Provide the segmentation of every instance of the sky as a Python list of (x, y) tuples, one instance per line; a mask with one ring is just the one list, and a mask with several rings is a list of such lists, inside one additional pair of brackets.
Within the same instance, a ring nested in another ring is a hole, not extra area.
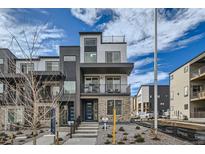
[[(79, 45), (79, 31), (102, 31), (104, 35), (125, 35), (127, 43), (127, 54), (128, 62), (134, 63), (134, 68), (128, 79), (132, 89), (132, 95), (135, 95), (141, 84), (153, 84), (153, 62), (154, 40), (154, 9), (78, 9), (0, 9), (0, 48), (9, 48), (17, 56), (21, 57), (17, 43), (15, 39), (20, 43), (21, 47), (25, 50), (30, 50), (32, 46), (33, 38), (37, 30), (40, 34), (36, 40), (36, 45), (35, 47), (39, 49), (41, 55), (59, 55), (59, 45)], [(205, 50), (204, 41), (205, 43), (205, 9), (158, 9), (158, 84), (169, 84), (169, 73), (185, 63)]]

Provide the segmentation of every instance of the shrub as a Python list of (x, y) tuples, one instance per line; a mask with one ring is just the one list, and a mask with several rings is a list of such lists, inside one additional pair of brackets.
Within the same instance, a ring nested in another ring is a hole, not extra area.
[(107, 134), (108, 139), (109, 138), (112, 138), (113, 137), (112, 134)]
[(19, 131), (15, 134), (18, 135), (24, 134), (20, 131)]
[(44, 130), (40, 130), (39, 133), (44, 133)]
[(142, 137), (138, 137), (136, 140), (136, 142), (140, 143), (144, 142), (144, 138)]
[(145, 132), (140, 133), (143, 134), (145, 134)]
[(120, 141), (118, 141), (117, 144), (122, 144), (120, 145), (125, 144), (122, 140)]
[(141, 128), (138, 126), (136, 126), (136, 130), (139, 130)]
[(123, 141), (127, 141), (127, 136), (124, 136), (123, 139)]
[(137, 142), (135, 141), (130, 141), (130, 144), (135, 144)]
[(63, 141), (63, 138), (58, 138), (58, 141)]
[(123, 135), (128, 135), (128, 133), (126, 132), (124, 132)]
[(26, 135), (27, 139), (32, 138), (32, 135), (28, 134)]
[(140, 134), (136, 134), (135, 133), (134, 138), (140, 138), (142, 136)]
[(0, 137), (4, 137), (8, 135), (7, 134), (3, 132), (1, 134), (0, 132)]
[(25, 142), (25, 140), (19, 140), (19, 142)]
[(156, 141), (160, 141), (160, 138), (156, 137), (153, 137), (155, 138), (151, 138)]
[(119, 131), (125, 131), (125, 130), (122, 126), (121, 128), (120, 126)]
[(111, 144), (111, 143), (108, 139), (103, 143), (106, 144)]

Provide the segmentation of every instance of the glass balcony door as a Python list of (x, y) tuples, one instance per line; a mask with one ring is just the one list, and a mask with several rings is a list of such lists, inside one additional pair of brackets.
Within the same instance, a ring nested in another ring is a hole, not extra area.
[(99, 77), (85, 77), (85, 81), (84, 92), (87, 93), (99, 93), (100, 91), (99, 87), (100, 83)]
[(108, 93), (120, 93), (121, 89), (121, 81), (120, 77), (106, 77), (106, 85), (105, 86), (107, 94)]

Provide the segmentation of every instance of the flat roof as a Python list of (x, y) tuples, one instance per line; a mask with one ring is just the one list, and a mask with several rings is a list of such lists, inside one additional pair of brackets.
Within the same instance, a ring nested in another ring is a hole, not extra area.
[(79, 32), (80, 35), (88, 35), (86, 34), (93, 35), (101, 35), (103, 33), (101, 32)]

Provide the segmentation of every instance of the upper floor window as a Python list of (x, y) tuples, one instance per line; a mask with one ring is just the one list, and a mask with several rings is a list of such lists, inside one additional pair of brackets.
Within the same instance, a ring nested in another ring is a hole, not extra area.
[(109, 63), (120, 63), (121, 59), (120, 58), (120, 51), (109, 51), (105, 52), (106, 54), (106, 62)]
[(184, 89), (184, 95), (185, 97), (188, 96), (188, 86), (185, 86)]
[(59, 62), (57, 61), (49, 61), (51, 62), (46, 62), (46, 71), (59, 71)]
[(76, 56), (64, 56), (64, 61), (67, 61), (72, 62), (76, 61)]
[(93, 63), (97, 62), (97, 38), (85, 38), (84, 43), (84, 51), (85, 63)]
[(121, 90), (121, 78), (119, 77), (106, 77), (106, 92), (111, 93), (116, 92), (120, 92)]
[(1, 65), (2, 63), (3, 65), (4, 61), (1, 57), (0, 62)]
[(184, 73), (188, 72), (188, 66), (185, 66), (184, 69)]
[(0, 83), (0, 94), (2, 94), (4, 90), (4, 86), (3, 83)]
[(20, 66), (22, 74), (23, 73), (27, 73), (31, 71), (34, 71), (34, 64), (32, 63), (21, 63)]
[(64, 81), (64, 94), (72, 94), (76, 93), (76, 82), (74, 81)]

